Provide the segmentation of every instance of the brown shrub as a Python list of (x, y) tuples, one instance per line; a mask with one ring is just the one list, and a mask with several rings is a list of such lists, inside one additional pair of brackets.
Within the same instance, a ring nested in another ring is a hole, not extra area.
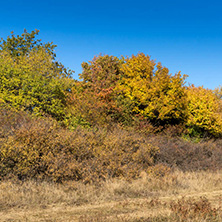
[(202, 141), (195, 143), (189, 141), (185, 141), (184, 139), (177, 137), (170, 138), (166, 136), (155, 136), (150, 138), (150, 142), (154, 145), (158, 146), (160, 150), (157, 156), (155, 164), (162, 163), (172, 168), (178, 168), (183, 171), (206, 170), (214, 170), (222, 168), (222, 152), (221, 145), (222, 141), (218, 139), (215, 141), (211, 140), (207, 141)]
[(54, 121), (50, 119), (33, 118), (23, 122), (19, 125), (17, 119), (20, 119), (22, 114), (18, 114), (15, 126), (10, 126), (10, 121), (5, 124), (8, 132), (14, 133), (2, 133), (7, 136), (1, 144), (0, 155), (0, 173), (1, 177), (6, 177), (15, 176), (21, 179), (29, 178), (44, 179), (48, 179), (61, 182), (67, 180), (82, 180), (86, 183), (94, 181), (117, 177), (123, 177), (129, 179), (138, 177), (141, 171), (144, 171), (154, 164), (154, 160), (158, 152), (158, 148), (150, 144), (144, 137), (116, 128), (111, 131), (103, 130), (87, 130), (79, 128), (72, 132), (62, 128)]
[(68, 180), (81, 180), (87, 183), (94, 181), (99, 181), (117, 177), (121, 177), (129, 180), (140, 176), (141, 172), (154, 175), (158, 177), (163, 176), (169, 172), (170, 168), (178, 168), (184, 171), (203, 170), (209, 169), (214, 170), (222, 168), (222, 140), (210, 141), (202, 141), (198, 143), (194, 143), (171, 135), (179, 131), (180, 127), (171, 128), (165, 135), (147, 136), (141, 133), (139, 134), (132, 130), (127, 131), (115, 126), (108, 128), (87, 130), (82, 128), (77, 128), (72, 132), (59, 126), (57, 122), (49, 118), (34, 118), (23, 112), (16, 112), (5, 107), (1, 107), (0, 124), (0, 176), (3, 178), (14, 176), (21, 179), (29, 178), (44, 179), (56, 181), (60, 182)]
[(13, 133), (25, 123), (29, 122), (31, 120), (31, 116), (26, 113), (21, 111), (19, 112), (0, 103), (0, 139), (8, 137), (9, 135), (13, 135)]
[(200, 197), (199, 201), (192, 198), (186, 200), (183, 198), (175, 202), (172, 202), (170, 207), (173, 212), (177, 218), (181, 220), (178, 221), (186, 221), (189, 219), (194, 219), (198, 218), (203, 219), (208, 219), (208, 221), (215, 221), (215, 219), (217, 219), (220, 214), (220, 208), (213, 208), (211, 205), (211, 204), (208, 199), (204, 197)]

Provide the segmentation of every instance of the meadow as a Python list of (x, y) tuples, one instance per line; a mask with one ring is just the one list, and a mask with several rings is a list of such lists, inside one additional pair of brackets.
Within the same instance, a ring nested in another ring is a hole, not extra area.
[(169, 221), (222, 221), (222, 215), (221, 209), (222, 199), (221, 171), (207, 172), (209, 171), (187, 172), (176, 171), (160, 178), (151, 177), (141, 173), (141, 177), (130, 182), (122, 180), (112, 180), (104, 182), (100, 184), (86, 185), (80, 182), (69, 182), (62, 184), (58, 184), (46, 182), (38, 182), (30, 180), (24, 182), (7, 180), (0, 183), (0, 221), (78, 221), (82, 222), (99, 221)]

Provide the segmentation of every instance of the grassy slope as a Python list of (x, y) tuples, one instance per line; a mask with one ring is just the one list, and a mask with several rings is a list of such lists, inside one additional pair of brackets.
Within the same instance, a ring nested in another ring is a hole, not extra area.
[[(172, 211), (170, 208), (170, 204), (183, 197), (187, 199), (194, 198), (197, 200), (201, 197), (206, 197), (212, 205), (212, 208), (221, 206), (222, 196), (222, 171), (214, 172), (196, 172), (184, 173), (177, 171), (158, 179), (149, 177), (145, 173), (141, 174), (141, 178), (130, 183), (128, 182), (119, 180), (111, 181), (98, 185), (84, 185), (80, 183), (68, 182), (62, 185), (46, 183), (47, 182), (37, 183), (31, 181), (23, 182), (2, 181), (0, 184), (0, 221), (81, 221), (83, 222), (96, 221), (183, 221), (181, 216), (176, 218), (172, 216)], [(213, 221), (213, 220), (202, 217), (196, 217), (190, 221)], [(215, 221), (222, 221), (221, 212), (217, 211), (221, 216), (217, 215)], [(189, 222), (189, 217), (185, 220)]]

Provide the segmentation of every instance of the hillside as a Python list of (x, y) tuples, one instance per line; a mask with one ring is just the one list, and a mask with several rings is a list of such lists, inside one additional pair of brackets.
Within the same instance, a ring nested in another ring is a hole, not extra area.
[(73, 72), (57, 61), (53, 43), (43, 43), (37, 39), (38, 30), (29, 33), (25, 32), (20, 36), (11, 35), (5, 40), (0, 41), (0, 192), (0, 221), (160, 221), (222, 221), (221, 207), (222, 189), (221, 181), (222, 159), (222, 118), (221, 87), (213, 90), (186, 84), (186, 76), (179, 72), (172, 75), (166, 67), (142, 53), (126, 58), (106, 55), (95, 56), (92, 61), (82, 63), (83, 70), (78, 81), (71, 78)]

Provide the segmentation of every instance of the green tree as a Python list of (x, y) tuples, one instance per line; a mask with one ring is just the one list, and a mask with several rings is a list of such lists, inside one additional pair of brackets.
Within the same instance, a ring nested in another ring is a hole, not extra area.
[(53, 59), (54, 57), (55, 59), (56, 55), (53, 50), (57, 47), (52, 42), (50, 43), (45, 43), (47, 44), (42, 43), (41, 39), (36, 39), (36, 35), (38, 35), (39, 31), (40, 30), (31, 31), (33, 32), (29, 33), (25, 29), (24, 32), (20, 37), (19, 35), (15, 36), (13, 31), (10, 37), (9, 35), (5, 41), (3, 38), (1, 38), (0, 43), (0, 50), (3, 51), (7, 51), (14, 57), (22, 56), (27, 55), (34, 49), (44, 48), (50, 55), (53, 55)]
[(55, 45), (51, 43), (45, 44), (41, 43), (41, 40), (35, 40), (35, 36), (39, 31), (28, 33), (26, 32), (21, 35), (16, 37), (13, 35), (5, 40), (1, 40), (0, 51), (0, 101), (18, 109), (22, 109), (38, 115), (48, 114), (59, 120), (63, 119), (65, 115), (66, 97), (72, 86), (71, 71), (67, 70), (63, 65), (55, 60), (56, 56), (54, 52)]

